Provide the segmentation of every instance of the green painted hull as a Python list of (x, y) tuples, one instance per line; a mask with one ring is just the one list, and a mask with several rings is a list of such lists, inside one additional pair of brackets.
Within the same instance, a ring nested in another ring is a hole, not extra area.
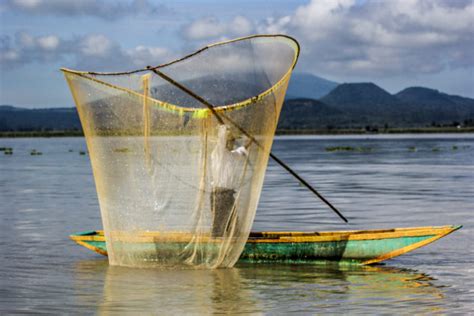
[[(239, 261), (256, 263), (261, 262), (325, 263), (334, 262), (341, 264), (370, 264), (390, 259), (428, 244), (460, 228), (462, 226), (443, 226), (441, 227), (427, 227), (378, 230), (331, 232), (303, 233), (293, 232), (277, 232), (251, 233)], [(184, 247), (187, 243), (179, 242), (173, 242), (159, 243), (147, 242), (145, 238), (143, 242), (125, 242), (115, 243), (114, 247), (123, 247), (130, 251), (137, 251), (150, 254), (150, 258), (166, 257), (167, 252), (172, 252)], [(106, 256), (107, 248), (104, 235), (101, 231), (89, 231), (69, 236), (79, 244)]]
[(282, 244), (278, 243), (247, 243), (240, 259), (247, 261), (267, 262), (270, 261), (290, 261), (295, 260), (300, 261), (313, 261), (317, 260), (332, 261), (349, 261), (359, 263), (379, 256), (430, 238), (434, 237), (434, 234), (420, 237), (406, 237), (378, 240), (357, 240), (341, 241), (319, 242), (286, 243)]

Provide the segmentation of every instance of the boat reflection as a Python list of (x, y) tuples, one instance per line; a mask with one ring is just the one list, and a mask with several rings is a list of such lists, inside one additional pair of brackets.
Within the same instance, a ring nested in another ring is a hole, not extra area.
[[(369, 266), (347, 266), (289, 265), (281, 265), (269, 264), (267, 265), (251, 265), (245, 266), (239, 265), (242, 277), (254, 284), (254, 288), (259, 294), (259, 298), (269, 306), (280, 305), (279, 310), (289, 313), (315, 311), (324, 309), (324, 312), (357, 312), (375, 314), (400, 312), (399, 308), (410, 306), (410, 310), (419, 313), (444, 312), (440, 306), (445, 305), (442, 287), (435, 285), (435, 279), (424, 273), (415, 270), (387, 267), (383, 265)], [(290, 302), (295, 300), (299, 301), (298, 307)]]
[[(108, 266), (105, 260), (79, 262), (76, 266), (75, 273), (77, 296), (81, 304), (96, 305), (98, 314), (135, 313), (185, 314), (244, 313), (277, 312), (281, 313), (296, 312), (313, 312), (317, 310), (327, 312), (356, 311), (374, 313), (390, 313), (409, 306), (409, 310), (418, 313), (447, 312), (441, 307), (446, 305), (442, 287), (436, 285), (434, 279), (420, 271), (381, 266), (345, 267), (317, 266), (313, 265), (239, 264), (233, 269), (203, 270), (172, 270), (136, 269)], [(85, 294), (88, 288), (99, 289), (98, 282), (103, 282), (103, 292)]]

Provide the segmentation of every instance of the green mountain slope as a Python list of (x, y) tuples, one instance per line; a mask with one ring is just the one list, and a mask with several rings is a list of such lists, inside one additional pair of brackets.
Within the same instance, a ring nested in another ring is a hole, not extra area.
[(81, 126), (77, 112), (75, 108), (59, 108), (29, 109), (13, 107), (13, 106), (2, 105), (0, 108), (0, 131), (37, 131), (60, 130), (80, 130)]
[[(283, 130), (294, 130), (340, 128), (362, 128), (369, 126), (382, 128), (386, 126), (393, 127), (421, 127), (445, 125), (474, 125), (474, 99), (446, 94), (432, 89), (421, 87), (411, 87), (403, 90), (393, 95), (384, 90), (373, 83), (345, 83), (335, 87), (320, 99), (301, 97), (286, 100), (281, 114), (278, 129)], [(75, 108), (27, 109), (8, 106), (0, 106), (0, 131), (60, 131), (80, 130), (81, 126)], [(238, 99), (225, 101), (237, 101), (255, 94), (255, 86), (239, 82), (228, 83), (222, 82), (212, 82), (225, 90), (239, 90)], [(163, 86), (152, 90), (152, 95), (158, 98), (164, 95), (172, 95), (174, 99), (166, 101), (199, 106), (196, 101), (178, 91), (172, 94), (166, 91), (172, 87)], [(289, 92), (316, 95), (322, 91), (315, 88), (314, 76), (297, 76), (293, 83), (303, 80), (300, 85)], [(187, 83), (211, 100), (220, 100), (219, 94), (206, 92), (211, 82), (207, 82), (205, 86), (195, 84), (191, 81)], [(108, 115), (114, 110), (107, 104), (99, 104), (102, 108), (100, 115)], [(336, 84), (328, 81), (327, 89), (331, 88), (331, 84)]]

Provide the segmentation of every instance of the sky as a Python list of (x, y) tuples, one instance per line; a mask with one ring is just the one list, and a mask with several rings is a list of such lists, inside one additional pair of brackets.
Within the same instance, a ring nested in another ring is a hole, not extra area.
[(0, 103), (28, 108), (73, 107), (73, 101), (59, 67), (93, 71), (124, 71), (162, 63), (180, 57), (208, 44), (223, 40), (254, 34), (283, 33), (298, 39), (302, 49), (296, 71), (309, 73), (338, 82), (373, 82), (392, 94), (410, 86), (423, 86), (439, 90), (446, 93), (474, 97), (474, 0), (292, 0), (244, 0), (236, 1), (220, 0), (210, 1), (184, 0), (164, 1), (142, 0), (0, 0)]

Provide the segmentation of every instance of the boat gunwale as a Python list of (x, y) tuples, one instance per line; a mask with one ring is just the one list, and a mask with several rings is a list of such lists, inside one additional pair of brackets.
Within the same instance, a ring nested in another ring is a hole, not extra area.
[[(438, 239), (461, 228), (461, 225), (448, 225), (444, 226), (434, 226), (386, 229), (368, 230), (335, 231), (321, 232), (254, 232), (250, 234), (247, 243), (301, 243), (341, 241), (350, 240), (370, 240), (391, 239), (409, 237), (434, 236), (430, 238)], [(181, 233), (167, 234), (173, 238), (161, 236), (156, 232), (145, 232), (140, 236), (135, 236), (131, 239), (126, 236), (118, 236), (117, 240), (127, 242), (187, 242), (188, 238), (179, 237)], [(100, 230), (74, 234), (69, 236), (73, 240), (77, 242), (82, 241), (94, 241), (105, 242), (104, 232)], [(209, 237), (207, 241), (220, 241)]]

